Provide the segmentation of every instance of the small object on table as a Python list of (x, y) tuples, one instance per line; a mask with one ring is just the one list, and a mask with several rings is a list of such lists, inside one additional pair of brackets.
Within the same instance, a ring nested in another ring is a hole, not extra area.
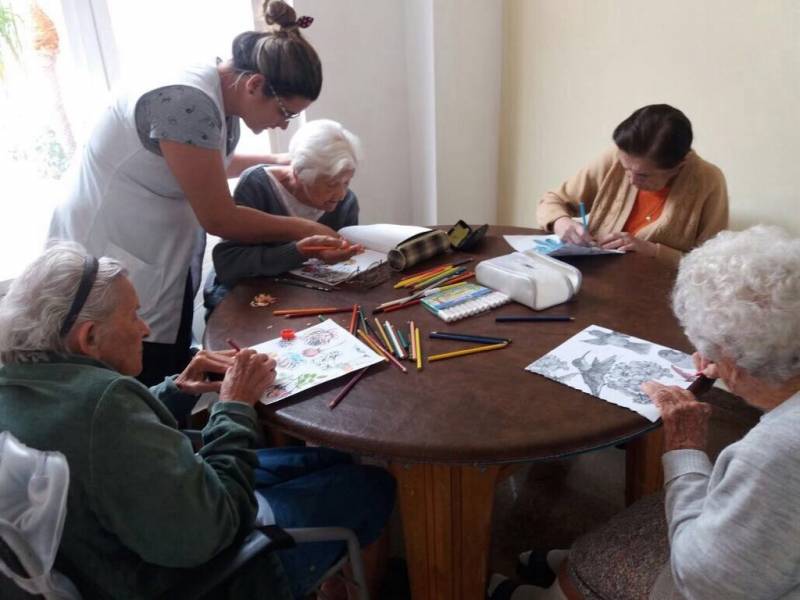
[(574, 321), (574, 317), (563, 315), (540, 315), (538, 316), (504, 316), (496, 317), (495, 322), (536, 322), (559, 321)]
[(269, 294), (265, 293), (258, 293), (250, 302), (250, 306), (255, 307), (263, 307), (271, 305), (277, 302), (277, 299)]
[(357, 324), (359, 305), (354, 304), (352, 309), (352, 313), (349, 328), (349, 333), (354, 335)]
[(294, 318), (304, 316), (314, 316), (318, 314), (332, 314), (345, 312), (349, 312), (353, 309), (350, 307), (314, 307), (310, 308), (298, 308), (273, 310), (273, 316), (285, 316), (290, 318)]
[(434, 355), (430, 355), (428, 358), (428, 362), (432, 362), (457, 357), (482, 352), (505, 348), (509, 345), (506, 341), (502, 343), (489, 345), (485, 345), (473, 347), (462, 350)]
[(330, 292), (334, 291), (334, 288), (326, 287), (322, 286), (286, 278), (276, 278), (273, 280), (277, 283), (280, 283), (319, 291)]
[(364, 374), (367, 371), (368, 367), (365, 367), (357, 373), (339, 393), (328, 405), (329, 409), (335, 408), (349, 392)]
[[(402, 372), (407, 373), (407, 369), (387, 350), (383, 349), (380, 345), (369, 344), (376, 350), (402, 371)], [(358, 331), (359, 335), (364, 339), (369, 339), (362, 333), (364, 332)]]
[(473, 342), (483, 344), (511, 343), (511, 339), (476, 335), (433, 331), (429, 333), (429, 338), (436, 339), (442, 339)]
[(422, 371), (422, 351), (420, 337), (420, 329), (415, 327), (415, 346), (416, 366), (418, 371)]
[(294, 329), (287, 328), (281, 330), (280, 335), (281, 339), (286, 341), (290, 341), (296, 338)]

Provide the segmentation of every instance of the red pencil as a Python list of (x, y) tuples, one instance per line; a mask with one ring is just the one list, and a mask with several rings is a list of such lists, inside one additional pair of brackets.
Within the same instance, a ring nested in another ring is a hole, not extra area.
[[(416, 299), (405, 303), (392, 306), (385, 308), (380, 312), (390, 312), (404, 308), (414, 305), (419, 304), (421, 300), (420, 299)], [(372, 312), (377, 312), (376, 310)]]
[(318, 245), (316, 246), (304, 246), (300, 249), (306, 251), (315, 251), (336, 250), (345, 250), (349, 248), (349, 245), (345, 246), (322, 246)]
[(354, 304), (352, 308), (352, 314), (350, 323), (349, 328), (349, 333), (354, 334), (356, 326), (357, 321), (358, 311), (359, 305)]
[(241, 351), (241, 347), (231, 338), (226, 338), (226, 343), (233, 349), (238, 352)]
[(329, 409), (335, 408), (354, 386), (367, 370), (368, 368), (367, 366), (359, 371), (337, 395), (328, 405)]
[(353, 307), (318, 307), (314, 308), (301, 308), (287, 309), (273, 310), (273, 315), (277, 316), (298, 315), (304, 315), (329, 314), (345, 312), (350, 312)]

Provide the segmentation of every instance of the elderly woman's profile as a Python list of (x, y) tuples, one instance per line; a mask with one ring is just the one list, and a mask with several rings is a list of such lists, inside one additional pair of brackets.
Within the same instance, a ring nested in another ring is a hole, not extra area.
[(722, 380), (730, 391), (764, 414), (758, 423), (740, 440), (724, 448), (713, 465), (706, 452), (710, 405), (699, 402), (690, 391), (648, 381), (642, 388), (661, 410), (665, 438), (663, 502), (659, 494), (639, 501), (596, 530), (579, 538), (569, 551), (525, 552), (520, 557), (522, 577), (538, 585), (519, 585), (498, 575), (493, 576), (489, 591), (490, 600), (518, 600), (576, 598), (623, 600), (637, 598), (668, 600), (675, 598), (741, 600), (759, 598), (800, 598), (800, 508), (795, 500), (800, 492), (800, 252), (800, 240), (775, 227), (758, 226), (741, 232), (722, 232), (682, 259), (672, 297), (673, 309), (697, 353), (693, 356), (699, 373)]

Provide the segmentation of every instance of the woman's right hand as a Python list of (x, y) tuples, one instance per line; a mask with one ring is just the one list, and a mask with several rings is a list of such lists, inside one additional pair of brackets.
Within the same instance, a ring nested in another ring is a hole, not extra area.
[(260, 354), (251, 349), (243, 349), (235, 354), (233, 358), (233, 364), (227, 371), (219, 392), (219, 398), (223, 401), (237, 401), (253, 406), (257, 403), (269, 386), (274, 382), (276, 375), (275, 368), (277, 363), (266, 354)]
[(588, 246), (596, 245), (596, 241), (589, 233), (587, 229), (580, 223), (567, 216), (564, 216), (557, 219), (553, 224), (553, 230), (563, 242), (579, 245)]
[(693, 361), (697, 374), (701, 374), (711, 379), (718, 379), (720, 375), (717, 365), (703, 356), (696, 351), (692, 356)]

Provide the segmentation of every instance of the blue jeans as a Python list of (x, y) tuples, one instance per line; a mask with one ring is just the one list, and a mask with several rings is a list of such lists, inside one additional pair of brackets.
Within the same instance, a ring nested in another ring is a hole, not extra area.
[[(258, 450), (259, 467), (256, 471), (256, 492), (267, 500), (274, 514), (277, 525), (284, 528), (303, 527), (344, 527), (354, 531), (363, 548), (379, 538), (393, 510), (396, 484), (391, 475), (380, 467), (355, 465), (348, 454), (326, 448), (308, 447), (283, 447)], [(318, 542), (302, 544), (277, 553), (292, 587), (293, 594), (298, 600), (304, 598), (319, 581), (322, 576), (346, 551), (345, 542)]]

